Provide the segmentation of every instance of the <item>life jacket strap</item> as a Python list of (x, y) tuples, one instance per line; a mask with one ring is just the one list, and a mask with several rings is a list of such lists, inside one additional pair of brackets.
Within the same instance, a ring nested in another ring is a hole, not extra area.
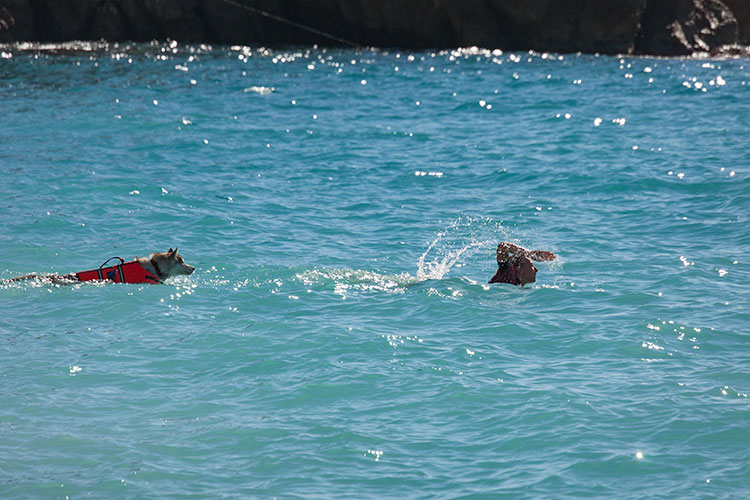
[(97, 269), (98, 279), (100, 280), (109, 279), (110, 277), (109, 275), (105, 277), (102, 272), (103, 268), (112, 260), (117, 259), (121, 262), (117, 267), (119, 271), (120, 278), (120, 282), (124, 282), (124, 276), (121, 267), (124, 262), (122, 258), (116, 256), (108, 259)]
[(156, 272), (157, 275), (160, 281), (164, 280), (165, 278), (159, 267), (158, 263), (153, 259), (151, 259), (150, 262)]

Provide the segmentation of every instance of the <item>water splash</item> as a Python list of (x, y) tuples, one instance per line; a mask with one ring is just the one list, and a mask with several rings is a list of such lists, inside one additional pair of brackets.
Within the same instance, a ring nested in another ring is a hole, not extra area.
[(442, 279), (459, 260), (462, 255), (468, 251), (475, 248), (485, 246), (487, 242), (476, 242), (470, 243), (461, 248), (447, 250), (445, 254), (440, 256), (436, 256), (433, 261), (424, 261), (427, 255), (441, 239), (443, 235), (438, 235), (438, 237), (433, 241), (425, 252), (420, 257), (418, 260), (417, 280), (421, 281), (433, 279)]
[(502, 239), (507, 239), (507, 230), (499, 223), (488, 218), (469, 216), (459, 216), (437, 235), (417, 261), (417, 279), (421, 281), (433, 279), (441, 279), (454, 267), (461, 267), (468, 257), (480, 250), (493, 248)]
[(508, 231), (502, 224), (490, 218), (462, 215), (450, 222), (446, 228), (440, 231), (418, 259), (416, 277), (407, 272), (396, 275), (386, 275), (372, 271), (356, 269), (315, 269), (298, 274), (297, 278), (306, 285), (332, 285), (335, 293), (345, 298), (348, 294), (360, 292), (373, 292), (404, 293), (409, 286), (428, 280), (441, 280), (452, 268), (461, 267), (467, 262), (469, 257), (479, 251), (486, 250), (494, 258), (492, 250), (499, 241), (508, 238)]

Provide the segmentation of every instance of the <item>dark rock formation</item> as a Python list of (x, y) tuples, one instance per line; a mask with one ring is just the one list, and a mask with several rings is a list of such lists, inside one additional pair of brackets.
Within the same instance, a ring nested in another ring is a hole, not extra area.
[(411, 48), (439, 48), (465, 46), (522, 50), (680, 55), (713, 51), (750, 44), (750, 0), (524, 0), (297, 0), (65, 0), (0, 0), (0, 42), (31, 41), (51, 42), (75, 40), (144, 41), (169, 38), (183, 42), (196, 42), (275, 45), (296, 44), (356, 45)]
[(661, 55), (687, 55), (696, 52), (706, 52), (726, 46), (736, 45), (740, 43), (737, 18), (729, 7), (720, 0), (650, 0), (644, 15), (641, 34), (637, 46), (639, 52)]
[(0, 43), (34, 39), (35, 34), (34, 29), (35, 16), (31, 4), (28, 0), (0, 0)]
[(734, 15), (738, 22), (738, 43), (745, 46), (750, 45), (750, 0), (723, 0), (724, 3)]

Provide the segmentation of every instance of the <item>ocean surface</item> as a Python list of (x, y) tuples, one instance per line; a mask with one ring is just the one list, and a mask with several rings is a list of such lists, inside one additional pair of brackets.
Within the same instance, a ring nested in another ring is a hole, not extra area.
[[(0, 498), (496, 498), (739, 499), (750, 493), (750, 59), (663, 59), (465, 49), (435, 52), (206, 46), (173, 43), (132, 45), (76, 44), (0, 46), (0, 280), (0, 384)], [(161, 285), (84, 284), (60, 286), (35, 281), (7, 282), (12, 276), (92, 270), (114, 255), (129, 259), (173, 247), (197, 270)], [(503, 240), (556, 253), (557, 261), (540, 263), (537, 282), (523, 287), (486, 284), (496, 270), (495, 247)]]

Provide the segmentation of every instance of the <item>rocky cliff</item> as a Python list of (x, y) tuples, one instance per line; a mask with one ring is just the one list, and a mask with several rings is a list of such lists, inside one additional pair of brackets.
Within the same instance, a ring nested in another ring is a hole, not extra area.
[(183, 42), (227, 43), (253, 45), (309, 44), (381, 46), (419, 49), (471, 46), (517, 50), (627, 54), (685, 55), (697, 52), (743, 52), (750, 43), (750, 0), (524, 0), (281, 0), (65, 0), (0, 0), (0, 42), (34, 41), (51, 42), (75, 40), (146, 41), (169, 38)]

